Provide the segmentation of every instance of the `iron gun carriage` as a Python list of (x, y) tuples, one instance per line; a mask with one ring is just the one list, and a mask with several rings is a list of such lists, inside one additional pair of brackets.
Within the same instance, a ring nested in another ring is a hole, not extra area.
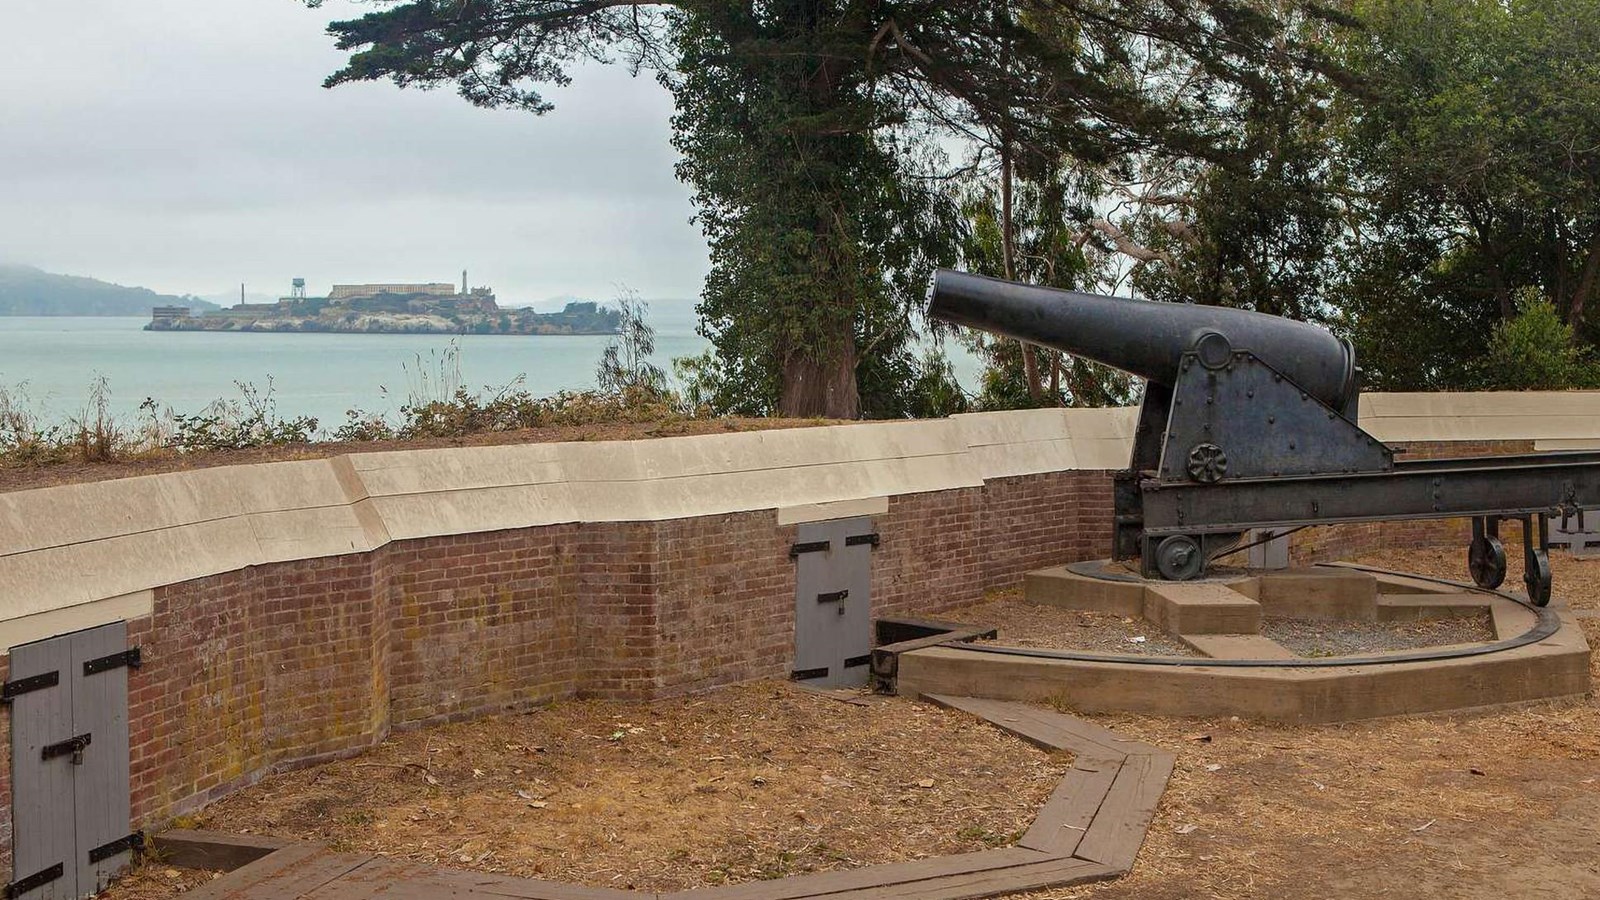
[(941, 269), (931, 285), (929, 314), (935, 319), (999, 334), (1100, 362), (1146, 379), (1129, 468), (1115, 475), (1113, 557), (1138, 561), (1145, 577), (1184, 580), (1202, 575), (1211, 559), (1238, 548), (1246, 533), (1340, 523), (1471, 517), (1474, 526), (1468, 561), (1476, 584), (1490, 589), (1503, 583), (1508, 566), (1498, 527), (1503, 520), (1522, 521), (1525, 580), (1530, 598), (1541, 606), (1549, 601), (1548, 518), (1582, 516), (1584, 509), (1600, 508), (1600, 452), (1578, 451), (1445, 459), (1396, 459), (1397, 452), (1358, 426), (1360, 377), (1352, 344), (1315, 325), (1239, 309), (1137, 300), (1031, 286)]

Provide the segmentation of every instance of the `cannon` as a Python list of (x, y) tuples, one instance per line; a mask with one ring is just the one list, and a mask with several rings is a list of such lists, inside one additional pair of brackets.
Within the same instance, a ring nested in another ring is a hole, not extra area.
[(1600, 453), (1587, 450), (1467, 458), (1396, 460), (1402, 454), (1359, 427), (1360, 374), (1352, 344), (1315, 325), (1246, 310), (1112, 297), (1026, 285), (941, 269), (930, 287), (929, 315), (934, 319), (998, 334), (1096, 361), (1145, 379), (1129, 468), (1114, 475), (1113, 558), (1137, 562), (1144, 577), (1183, 581), (1203, 575), (1212, 559), (1236, 550), (1251, 531), (1275, 536), (1308, 526), (1342, 523), (1470, 517), (1474, 526), (1468, 561), (1475, 583), (1489, 589), (1503, 584), (1508, 564), (1498, 525), (1509, 519), (1523, 522), (1524, 579), (1531, 601), (1544, 606), (1552, 593), (1548, 543), (1549, 517), (1581, 518), (1585, 509), (1600, 508)]

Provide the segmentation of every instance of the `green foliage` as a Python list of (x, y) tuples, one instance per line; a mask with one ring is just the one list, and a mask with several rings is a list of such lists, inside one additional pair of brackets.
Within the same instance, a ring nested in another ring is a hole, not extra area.
[[(717, 353), (716, 382), (705, 382), (712, 405), (739, 412), (854, 417), (914, 408), (928, 395), (915, 385), (931, 370), (917, 362), (912, 349), (929, 268), (953, 260), (962, 220), (942, 181), (942, 155), (951, 138), (995, 140), (1038, 162), (1066, 157), (1091, 166), (1117, 166), (1119, 154), (1160, 146), (1180, 155), (1210, 159), (1227, 140), (1238, 97), (1275, 97), (1261, 75), (1258, 57), (1300, 58), (1299, 44), (1283, 41), (1270, 7), (1211, 0), (1071, 0), (1061, 3), (912, 0), (887, 6), (873, 0), (783, 0), (576, 4), (546, 0), (478, 0), (458, 4), (397, 0), (378, 11), (330, 26), (350, 61), (328, 84), (387, 78), (402, 86), (452, 84), (473, 104), (548, 112), (545, 85), (564, 84), (575, 61), (620, 58), (634, 68), (652, 67), (675, 95), (674, 144), (683, 156), (677, 174), (694, 188), (699, 221), (711, 246), (712, 268), (702, 294), (702, 328)], [(1203, 73), (1203, 90), (1160, 89)]]
[(1600, 334), (1595, 308), (1600, 287), (1600, 53), (1600, 0), (1463, 0), (1447, 4), (1418, 0), (1365, 0), (1354, 7), (1365, 27), (1345, 32), (1337, 50), (1356, 78), (1338, 103), (1340, 165), (1352, 182), (1353, 251), (1348, 258), (1349, 303), (1345, 313), (1375, 386), (1396, 389), (1459, 387), (1476, 383), (1477, 361), (1489, 354), (1497, 326), (1518, 316), (1516, 298), (1528, 288), (1550, 299), (1560, 320), (1573, 328), (1578, 346), (1593, 347)]
[(655, 348), (655, 330), (644, 320), (648, 307), (633, 290), (624, 290), (616, 300), (619, 321), (618, 334), (605, 348), (596, 370), (596, 379), (601, 392), (643, 398), (665, 398), (668, 392), (665, 372), (648, 360)]
[[(701, 296), (702, 329), (717, 351), (723, 383), (714, 405), (746, 414), (819, 414), (848, 418), (901, 406), (906, 382), (882, 377), (887, 369), (904, 368), (903, 355), (914, 333), (907, 320), (939, 255), (952, 217), (943, 196), (917, 184), (917, 159), (897, 144), (889, 127), (897, 115), (891, 102), (868, 79), (865, 56), (840, 56), (831, 49), (859, 37), (844, 30), (861, 26), (846, 9), (815, 21), (790, 10), (759, 18), (731, 6), (675, 19), (680, 73), (664, 77), (677, 99), (673, 144), (683, 153), (677, 174), (694, 188), (698, 219), (710, 243), (712, 267)], [(763, 45), (759, 54), (735, 50), (745, 41)]]
[[(234, 382), (241, 394), (240, 400), (216, 400), (200, 413), (192, 415), (176, 414), (172, 416), (173, 427), (165, 448), (182, 452), (235, 450), (309, 443), (317, 438), (318, 420), (311, 417), (283, 418), (278, 414), (272, 381), (269, 377), (264, 390), (245, 382)], [(147, 399), (142, 407), (154, 418), (155, 403)]]
[(1532, 288), (1524, 288), (1517, 293), (1517, 317), (1496, 326), (1478, 373), (1479, 387), (1492, 390), (1556, 390), (1600, 387), (1600, 361), (1591, 350), (1574, 345), (1573, 328), (1562, 321), (1553, 303)]
[[(1099, 273), (1086, 252), (1081, 227), (1092, 217), (1093, 180), (1081, 173), (1046, 167), (1026, 172), (1013, 186), (1010, 272), (1016, 280), (1052, 287), (1074, 289), (1093, 287)], [(1051, 406), (1103, 406), (1124, 404), (1132, 398), (1132, 381), (1127, 375), (1105, 366), (1042, 347), (1027, 348), (1017, 341), (975, 331), (964, 331), (960, 340), (986, 363), (975, 407), (986, 411)], [(968, 225), (961, 248), (962, 266), (976, 274), (1007, 277), (1003, 200), (999, 186), (981, 182), (967, 192), (962, 209)], [(1025, 354), (1031, 351), (1039, 377), (1030, 390)]]

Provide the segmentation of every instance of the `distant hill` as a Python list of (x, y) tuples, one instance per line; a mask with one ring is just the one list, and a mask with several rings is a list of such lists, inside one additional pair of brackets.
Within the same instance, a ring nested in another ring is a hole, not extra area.
[(185, 305), (196, 309), (217, 309), (217, 305), (198, 298), (159, 294), (143, 287), (127, 287), (84, 277), (53, 274), (30, 266), (0, 265), (0, 316), (149, 316), (151, 308), (158, 305)]

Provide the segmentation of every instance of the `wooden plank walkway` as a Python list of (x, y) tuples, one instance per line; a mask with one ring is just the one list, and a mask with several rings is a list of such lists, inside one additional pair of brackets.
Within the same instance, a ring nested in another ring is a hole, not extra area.
[(185, 895), (188, 900), (508, 900), (867, 900), (871, 898), (917, 898), (921, 900), (973, 900), (1117, 877), (1132, 867), (1174, 765), (1173, 754), (1061, 713), (1005, 701), (929, 695), (931, 702), (973, 714), (1041, 747), (1074, 753), (1073, 765), (1017, 846), (774, 880), (669, 893), (634, 892), (447, 869), (369, 854), (335, 852), (322, 845), (210, 832), (176, 831), (156, 836), (156, 844), (176, 864), (234, 867), (229, 873)]

